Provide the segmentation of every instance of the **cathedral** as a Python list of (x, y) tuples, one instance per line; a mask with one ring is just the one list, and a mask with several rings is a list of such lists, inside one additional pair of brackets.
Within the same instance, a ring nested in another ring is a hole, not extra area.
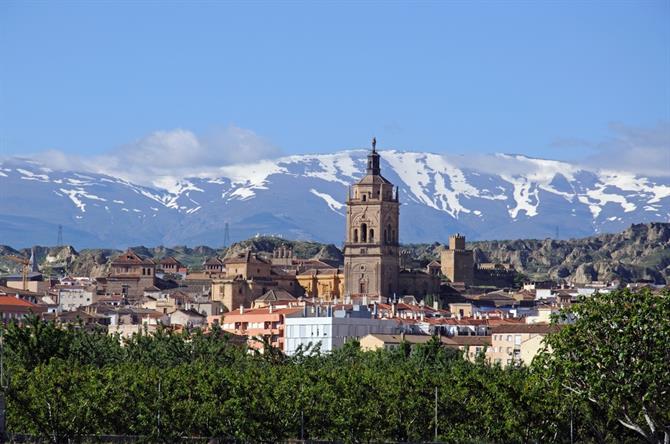
[(349, 189), (347, 202), (346, 238), (344, 248), (345, 295), (356, 298), (363, 297), (384, 301), (397, 293), (399, 286), (399, 205), (397, 188), (380, 174), (380, 156), (376, 151), (376, 142), (373, 138), (372, 151), (368, 154), (366, 175)]

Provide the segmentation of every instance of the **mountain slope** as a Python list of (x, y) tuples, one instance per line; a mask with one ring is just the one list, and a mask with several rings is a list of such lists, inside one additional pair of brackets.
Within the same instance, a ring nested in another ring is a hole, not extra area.
[[(62, 224), (64, 241), (78, 247), (177, 244), (196, 245), (200, 244), (219, 245), (223, 243), (225, 222), (229, 222), (231, 239), (236, 240), (263, 234), (340, 244), (343, 240), (345, 205), (348, 185), (360, 178), (365, 168), (365, 150), (356, 150), (329, 154), (292, 156), (245, 165), (223, 166), (212, 176), (156, 180), (161, 185), (141, 186), (116, 177), (89, 172), (55, 171), (32, 160), (10, 159), (0, 163), (0, 243), (24, 246), (36, 243), (55, 244), (58, 226)], [(473, 239), (554, 237), (558, 228), (561, 238), (586, 236), (597, 233), (621, 230), (633, 223), (670, 220), (670, 179), (641, 177), (623, 173), (586, 171), (568, 163), (499, 154), (496, 159), (507, 171), (490, 172), (489, 168), (457, 167), (458, 159), (427, 153), (382, 151), (382, 174), (399, 187), (401, 203), (401, 241), (406, 242), (444, 241), (448, 235), (458, 231)]]

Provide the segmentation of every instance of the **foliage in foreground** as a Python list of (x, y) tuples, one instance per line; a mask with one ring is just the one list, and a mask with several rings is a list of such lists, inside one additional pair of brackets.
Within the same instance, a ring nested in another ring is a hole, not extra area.
[(576, 442), (636, 442), (642, 437), (651, 442), (662, 442), (669, 429), (669, 403), (668, 344), (670, 340), (670, 295), (620, 292), (586, 299), (574, 309), (578, 320), (546, 341), (554, 353), (544, 353), (531, 368), (507, 368), (467, 362), (434, 341), (411, 351), (406, 347), (390, 352), (361, 352), (355, 342), (327, 356), (310, 350), (290, 358), (270, 349), (264, 354), (250, 354), (228, 342), (223, 332), (175, 334), (163, 330), (153, 335), (136, 336), (122, 344), (117, 338), (76, 328), (64, 329), (36, 320), (21, 328), (11, 324), (4, 332), (5, 364), (9, 377), (7, 395), (9, 431), (39, 435), (53, 442), (78, 441), (84, 436), (107, 434), (142, 435), (149, 441), (171, 442), (186, 436), (231, 438), (247, 441), (272, 441), (299, 438), (350, 441), (434, 441), (436, 388), (438, 440), (449, 442), (570, 442), (571, 427)]

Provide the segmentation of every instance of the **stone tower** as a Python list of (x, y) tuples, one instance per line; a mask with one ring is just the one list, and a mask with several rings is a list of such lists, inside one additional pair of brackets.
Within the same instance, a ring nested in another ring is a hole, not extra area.
[(456, 282), (463, 283), (468, 286), (473, 285), (474, 263), (473, 254), (473, 250), (467, 250), (465, 246), (465, 237), (458, 234), (449, 237), (449, 248), (441, 251), (441, 264), (442, 274), (448, 278), (452, 282)]
[(350, 188), (347, 203), (346, 239), (344, 249), (345, 287), (344, 296), (376, 298), (383, 300), (393, 296), (398, 290), (399, 258), (398, 238), (399, 232), (399, 206), (397, 188), (380, 174), (380, 155), (376, 152), (374, 139), (373, 148), (368, 156), (366, 176)]

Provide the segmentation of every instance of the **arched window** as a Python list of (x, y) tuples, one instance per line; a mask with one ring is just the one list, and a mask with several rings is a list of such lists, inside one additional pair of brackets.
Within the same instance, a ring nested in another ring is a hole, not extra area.
[(392, 232), (391, 224), (389, 224), (387, 225), (388, 235), (388, 243), (393, 243)]
[(388, 243), (388, 230), (386, 229), (384, 229), (384, 242), (387, 243)]
[(367, 195), (364, 193), (362, 196), (362, 200), (365, 202), (367, 199)]
[(354, 229), (353, 234), (353, 242), (358, 242), (358, 229)]
[(374, 242), (374, 229), (371, 228), (369, 231), (369, 242)]
[(366, 241), (367, 243), (367, 224), (363, 223), (361, 226), (361, 242), (365, 243)]
[(394, 228), (392, 231), (392, 240), (393, 242), (397, 242), (396, 231)]

